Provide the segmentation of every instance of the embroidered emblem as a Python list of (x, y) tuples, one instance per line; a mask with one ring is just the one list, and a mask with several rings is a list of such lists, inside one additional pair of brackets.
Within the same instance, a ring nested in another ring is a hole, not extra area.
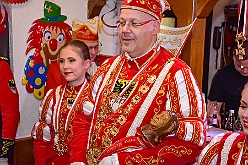
[[(129, 81), (125, 80), (117, 80), (113, 90), (112, 92), (118, 94), (120, 94), (127, 85), (128, 87)], [(135, 87), (137, 83), (138, 82), (132, 82), (131, 86), (125, 91), (124, 95), (128, 95), (132, 92)]]
[(74, 100), (74, 98), (67, 98), (67, 108), (71, 108), (73, 104)]
[(8, 85), (10, 89), (13, 93), (17, 93), (17, 90), (15, 82), (12, 78), (11, 80), (8, 80)]

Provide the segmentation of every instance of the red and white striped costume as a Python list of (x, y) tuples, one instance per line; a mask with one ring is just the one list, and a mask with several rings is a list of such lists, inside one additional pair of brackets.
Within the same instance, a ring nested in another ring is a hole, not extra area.
[(86, 89), (88, 85), (87, 79), (84, 83), (78, 86), (74, 87), (68, 85), (61, 85), (56, 88), (52, 89), (48, 91), (39, 108), (39, 120), (34, 126), (31, 134), (33, 139), (34, 149), (35, 165), (68, 165), (71, 150), (70, 145), (71, 138), (72, 134), (72, 123), (74, 119), (75, 113), (80, 108), (82, 97), (81, 99), (82, 94)]
[[(72, 154), (70, 162), (78, 162), (92, 164), (100, 163), (98, 159), (103, 151), (108, 149), (109, 146), (115, 145), (122, 139), (127, 137), (127, 140), (122, 144), (123, 148), (120, 152), (116, 152), (118, 159), (116, 164), (166, 164), (170, 165), (174, 164), (178, 165), (193, 164), (205, 143), (206, 133), (203, 121), (204, 121), (206, 116), (204, 102), (201, 92), (190, 68), (181, 60), (177, 58), (160, 46), (152, 48), (147, 54), (135, 59), (131, 59), (126, 53), (109, 59), (98, 69), (89, 86), (88, 99), (85, 95), (84, 112), (77, 111), (73, 126), (73, 136), (71, 144), (72, 146)], [(137, 129), (149, 123), (152, 117), (165, 110), (168, 110), (176, 113), (179, 119), (179, 127), (175, 134), (164, 138), (160, 144), (153, 148), (149, 147), (139, 148), (139, 149), (132, 147), (132, 138), (137, 137)], [(83, 113), (92, 111), (92, 118), (89, 138), (84, 131), (89, 128), (88, 124), (83, 124), (89, 122), (87, 118), (88, 116)], [(85, 149), (87, 145), (87, 152)]]
[(227, 133), (222, 133), (215, 136), (211, 141), (202, 151), (199, 157), (197, 164), (202, 165), (247, 165), (248, 163), (248, 153), (247, 134), (246, 136), (243, 132), (237, 133), (229, 132)]

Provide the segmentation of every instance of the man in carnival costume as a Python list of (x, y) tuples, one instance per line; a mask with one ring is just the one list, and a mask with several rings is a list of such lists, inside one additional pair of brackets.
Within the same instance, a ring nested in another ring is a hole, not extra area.
[[(5, 57), (8, 55), (8, 51), (4, 52), (4, 48), (2, 48), (0, 54), (0, 72), (1, 70), (0, 79), (0, 149), (1, 147), (0, 156), (0, 165), (8, 165), (8, 161), (13, 159), (15, 141), (16, 133), (20, 117), (19, 108), (19, 95), (16, 86), (13, 74), (8, 62), (8, 58)], [(0, 33), (1, 37), (6, 38), (4, 37), (8, 38), (8, 33), (6, 24), (8, 19), (8, 14), (6, 9), (2, 3), (1, 1), (0, 4)], [(9, 45), (4, 43), (6, 42), (0, 44), (2, 44), (2, 46), (7, 46)]]
[[(122, 164), (128, 165), (133, 164), (149, 164), (178, 165), (193, 164), (204, 145), (206, 134), (205, 128), (203, 122), (206, 118), (203, 97), (198, 85), (189, 67), (181, 60), (175, 57), (161, 46), (158, 42), (157, 34), (159, 33), (164, 2), (155, 0), (150, 1), (146, 0), (124, 0), (121, 9), (118, 23), (119, 27), (118, 32), (124, 54), (108, 59), (97, 71), (90, 82), (88, 93), (85, 94), (85, 100), (82, 109), (77, 112), (73, 125), (72, 150), (71, 158), (70, 162), (77, 162), (70, 165), (97, 164), (101, 165)], [(164, 127), (170, 131), (158, 128), (160, 124), (165, 125), (165, 123), (161, 122), (162, 118), (169, 119), (170, 126)], [(89, 137), (86, 133), (90, 128)]]
[(8, 165), (8, 159), (10, 159), (13, 157), (15, 140), (16, 133), (20, 117), (19, 110), (19, 96), (18, 91), (16, 87), (13, 75), (10, 67), (7, 61), (8, 59), (5, 57), (1, 57), (0, 55), (0, 68), (1, 72), (0, 77), (0, 127), (0, 146), (2, 150), (1, 149), (0, 156), (0, 164), (3, 165)]
[(11, 159), (13, 156), (16, 133), (20, 117), (19, 108), (19, 96), (11, 69), (7, 61), (8, 59), (5, 57), (1, 57), (0, 55), (0, 68), (1, 72), (0, 77), (0, 127), (0, 146), (2, 150), (0, 152), (0, 164), (3, 165), (7, 165), (8, 159)]
[(90, 54), (91, 60), (91, 64), (88, 70), (88, 73), (92, 76), (93, 76), (98, 68), (104, 61), (110, 57), (102, 54), (99, 54), (102, 44), (99, 41), (98, 30), (99, 32), (100, 21), (98, 17), (91, 18), (88, 22), (84, 23), (80, 21), (75, 19), (72, 23), (72, 35), (73, 39), (80, 40), (82, 41), (88, 46)]

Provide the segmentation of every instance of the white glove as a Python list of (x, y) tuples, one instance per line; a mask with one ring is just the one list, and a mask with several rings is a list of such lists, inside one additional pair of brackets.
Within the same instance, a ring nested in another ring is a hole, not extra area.
[(103, 159), (99, 164), (100, 165), (119, 165), (118, 157), (117, 154), (113, 154), (113, 155), (108, 156)]
[(0, 165), (9, 165), (8, 162), (8, 158), (0, 158)]

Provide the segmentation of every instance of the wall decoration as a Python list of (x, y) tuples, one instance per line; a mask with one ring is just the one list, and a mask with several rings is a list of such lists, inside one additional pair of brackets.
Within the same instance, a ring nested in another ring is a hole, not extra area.
[(61, 15), (61, 8), (57, 5), (49, 1), (45, 1), (44, 6), (44, 18), (37, 19), (33, 22), (33, 26), (29, 30), (30, 35), (27, 40), (28, 45), (26, 49), (26, 55), (31, 51), (29, 50), (35, 49), (33, 55), (30, 55), (25, 66), (24, 71), (25, 73), (22, 79), (22, 84), (26, 85), (26, 89), (29, 93), (33, 93), (34, 96), (38, 99), (42, 99), (44, 96), (44, 91), (49, 65), (52, 61), (56, 61), (60, 49), (66, 42), (70, 41), (72, 37), (71, 34), (71, 26), (63, 22), (68, 18), (64, 15)]
[(19, 4), (27, 2), (29, 0), (2, 0), (2, 2), (13, 4)]
[(158, 35), (159, 39), (158, 39), (162, 47), (163, 47), (170, 52), (176, 57), (177, 57), (181, 54), (181, 50), (182, 50), (186, 42), (188, 37), (194, 26), (197, 19), (196, 17), (193, 22), (190, 24), (186, 26), (180, 27), (174, 27), (166, 26), (161, 24), (160, 29), (160, 31)]

